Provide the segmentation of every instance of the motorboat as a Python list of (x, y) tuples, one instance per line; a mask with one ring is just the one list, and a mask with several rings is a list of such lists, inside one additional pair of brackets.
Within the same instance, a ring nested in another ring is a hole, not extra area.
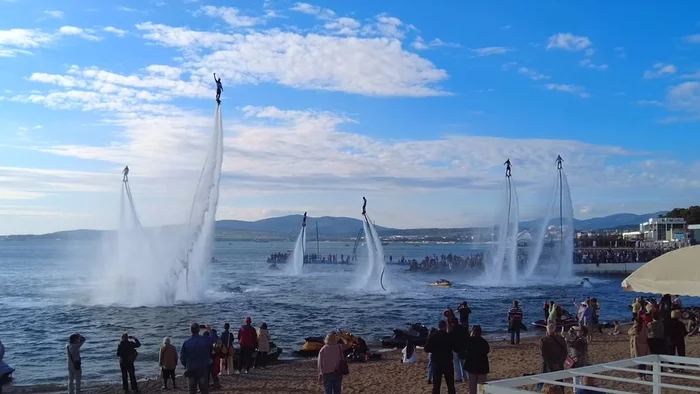
[(433, 283), (430, 283), (430, 286), (439, 287), (443, 287), (445, 288), (452, 287), (452, 283), (449, 281), (445, 279), (441, 279)]
[(415, 346), (423, 346), (427, 340), (429, 332), (429, 329), (420, 323), (415, 323), (411, 324), (407, 324), (407, 329), (394, 329), (392, 336), (382, 337), (381, 343), (383, 347), (398, 348), (405, 346), (407, 340), (411, 340)]
[[(293, 353), (302, 357), (316, 357), (321, 348), (323, 347), (325, 338), (320, 336), (306, 337), (305, 341), (299, 350)], [(345, 331), (338, 331), (336, 334), (339, 340), (343, 345), (344, 352), (348, 353), (352, 351), (354, 345), (364, 342), (360, 337), (356, 336), (349, 332)]]

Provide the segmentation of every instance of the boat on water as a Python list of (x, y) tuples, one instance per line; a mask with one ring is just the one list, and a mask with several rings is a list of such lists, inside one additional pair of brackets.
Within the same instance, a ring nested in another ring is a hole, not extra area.
[(452, 283), (449, 281), (445, 279), (441, 279), (437, 281), (429, 284), (430, 286), (437, 287), (447, 288), (452, 287)]

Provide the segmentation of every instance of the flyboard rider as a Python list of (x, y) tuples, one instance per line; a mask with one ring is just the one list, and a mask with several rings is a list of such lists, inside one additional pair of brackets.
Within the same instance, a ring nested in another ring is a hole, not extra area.
[(559, 154), (556, 159), (557, 169), (562, 169), (563, 167), (563, 160)]
[(126, 165), (123, 171), (122, 170), (123, 178), (123, 182), (127, 182), (128, 181), (129, 167), (127, 166)]
[(306, 227), (307, 212), (305, 212), (303, 216), (302, 223), (302, 227)]
[(364, 196), (363, 198), (362, 215), (365, 216), (366, 214), (366, 210), (367, 200)]
[(217, 87), (216, 96), (216, 100), (219, 105), (221, 104), (220, 97), (221, 93), (223, 90), (222, 84), (221, 82), (221, 78), (218, 78), (217, 80), (216, 73), (213, 73), (215, 82), (216, 82)]
[(509, 159), (507, 159), (505, 163), (504, 161), (504, 165), (506, 166), (506, 177), (511, 177), (511, 163)]

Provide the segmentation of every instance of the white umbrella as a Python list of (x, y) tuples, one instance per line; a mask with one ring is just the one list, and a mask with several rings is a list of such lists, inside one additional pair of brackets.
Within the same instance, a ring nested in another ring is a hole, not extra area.
[(645, 264), (622, 281), (622, 286), (625, 291), (660, 294), (669, 294), (691, 296), (700, 296), (700, 245), (681, 248), (662, 255)]

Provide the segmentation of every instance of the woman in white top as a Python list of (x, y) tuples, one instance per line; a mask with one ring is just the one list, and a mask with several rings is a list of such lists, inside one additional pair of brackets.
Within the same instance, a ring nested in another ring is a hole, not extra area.
[(409, 338), (406, 342), (406, 346), (402, 350), (403, 357), (402, 358), (402, 363), (409, 364), (418, 362), (417, 361), (417, 354), (415, 350), (415, 347), (410, 339)]

